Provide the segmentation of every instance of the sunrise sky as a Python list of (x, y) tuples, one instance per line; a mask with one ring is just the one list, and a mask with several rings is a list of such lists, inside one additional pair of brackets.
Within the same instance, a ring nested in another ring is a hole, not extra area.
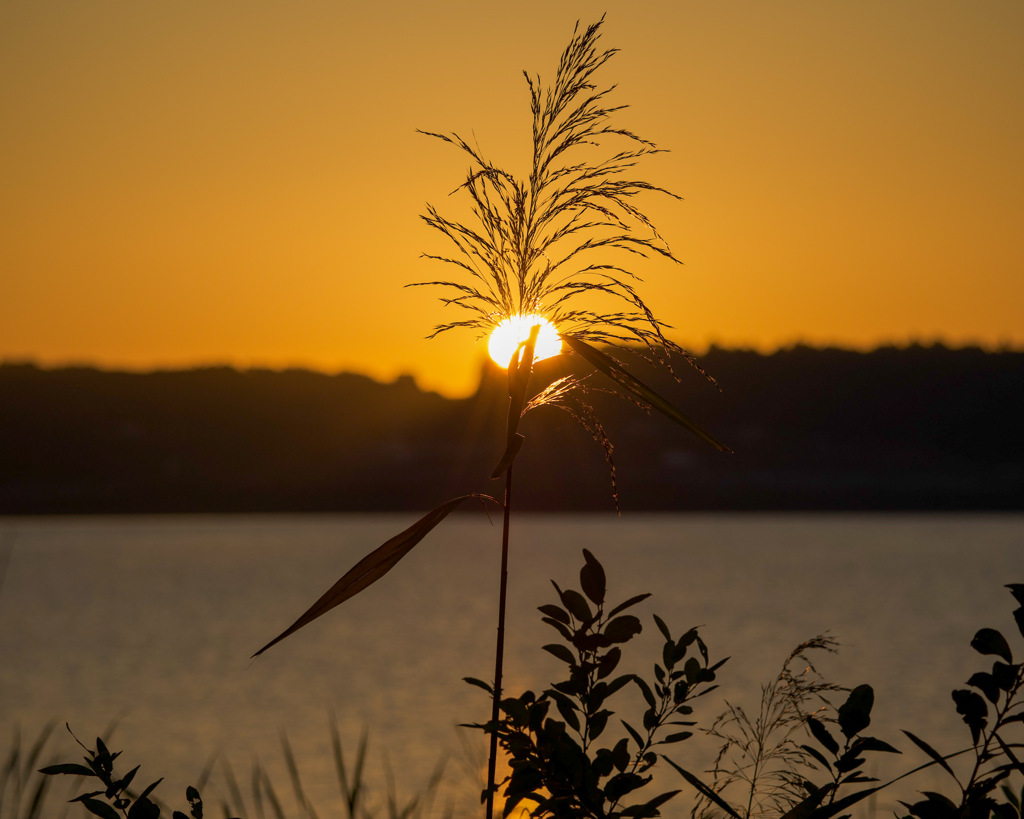
[(0, 359), (140, 368), (210, 364), (356, 370), (384, 380), (412, 372), (422, 386), (457, 396), (474, 387), (485, 348), (468, 333), (425, 342), (431, 326), (449, 317), (430, 291), (402, 287), (442, 272), (419, 254), (447, 249), (418, 218), (428, 201), (446, 210), (467, 166), (460, 154), (414, 130), (456, 131), (473, 138), (493, 160), (521, 168), (531, 143), (528, 98), (522, 68), (549, 79), (578, 18), (588, 23), (607, 13), (602, 44), (622, 50), (602, 73), (627, 109), (619, 122), (672, 151), (649, 161), (640, 175), (685, 197), (682, 202), (652, 197), (646, 206), (684, 266), (644, 263), (643, 294), (681, 343), (700, 351), (710, 343), (768, 349), (796, 342), (862, 347), (912, 341), (1024, 346), (1024, 5), (1018, 0), (722, 1), (339, 2), (332, 0), (4, 0), (0, 10)]

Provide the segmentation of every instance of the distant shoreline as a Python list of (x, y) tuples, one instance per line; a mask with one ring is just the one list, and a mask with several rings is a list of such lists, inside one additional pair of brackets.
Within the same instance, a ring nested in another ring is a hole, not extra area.
[[(46, 369), (32, 364), (2, 364), (0, 373), (0, 515), (375, 512), (426, 510), (459, 493), (495, 490), (487, 478), (499, 453), (507, 398), (503, 371), (485, 366), (476, 393), (463, 400), (421, 391), (410, 376), (386, 384), (352, 373), (329, 375), (306, 370), (240, 370), (224, 367), (133, 373), (79, 367)], [(1024, 511), (1024, 352), (912, 346), (860, 352), (799, 346), (769, 354), (712, 348), (699, 361), (719, 381), (720, 392), (689, 367), (680, 371), (680, 384), (653, 372), (644, 374), (658, 390), (736, 451), (724, 456), (659, 417), (648, 417), (627, 402), (594, 391), (588, 397), (614, 446), (617, 488), (623, 511)], [(525, 417), (519, 507), (523, 512), (613, 510), (611, 481), (602, 449), (565, 414), (544, 408)], [(566, 370), (557, 358), (538, 367), (537, 388)]]

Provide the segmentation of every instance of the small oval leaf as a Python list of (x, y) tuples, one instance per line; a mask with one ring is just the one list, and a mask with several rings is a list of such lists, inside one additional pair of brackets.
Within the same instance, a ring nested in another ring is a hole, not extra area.
[(989, 628), (983, 628), (977, 632), (971, 642), (971, 647), (983, 655), (998, 655), (1008, 663), (1012, 663), (1012, 654), (1006, 640), (999, 631)]

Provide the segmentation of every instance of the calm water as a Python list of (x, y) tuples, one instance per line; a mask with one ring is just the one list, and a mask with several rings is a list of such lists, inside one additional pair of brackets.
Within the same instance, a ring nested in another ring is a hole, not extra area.
[[(0, 520), (0, 648), (0, 731), (33, 737), (48, 720), (66, 721), (87, 742), (116, 720), (113, 746), (125, 749), (128, 765), (142, 764), (141, 779), (167, 777), (157, 793), (179, 808), (184, 791), (215, 751), (246, 781), (254, 758), (269, 768), (284, 791), (279, 734), (287, 732), (321, 816), (332, 815), (336, 791), (328, 727), (332, 712), (350, 753), (364, 728), (370, 730), (369, 774), (382, 784), (386, 765), (393, 769), (401, 794), (416, 790), (442, 756), (449, 756), (447, 795), (472, 811), (485, 751), (482, 737), (453, 726), (487, 718), (486, 695), (460, 681), (463, 676), (491, 678), (500, 528), (477, 515), (449, 519), (379, 583), (252, 662), (248, 655), (284, 628), (361, 556), (409, 524), (414, 516), (172, 517)], [(908, 763), (921, 761), (898, 733), (906, 727), (944, 749), (960, 748), (967, 733), (951, 708), (949, 692), (982, 664), (967, 644), (978, 627), (999, 627), (1013, 642), (1012, 600), (1002, 584), (1024, 581), (1024, 516), (730, 515), (646, 516), (527, 516), (514, 524), (506, 668), (508, 691), (545, 686), (559, 665), (538, 647), (551, 640), (535, 609), (553, 596), (548, 579), (574, 584), (584, 546), (605, 563), (613, 599), (651, 590), (644, 645), (633, 650), (645, 663), (654, 642), (649, 612), (659, 613), (678, 633), (699, 623), (714, 658), (733, 657), (720, 673), (721, 690), (699, 702), (709, 720), (726, 699), (755, 708), (760, 684), (772, 678), (789, 650), (801, 640), (829, 629), (842, 643), (841, 653), (818, 663), (829, 679), (849, 685), (871, 682), (876, 690), (874, 733), (908, 750)], [(672, 756), (695, 770), (710, 761), (683, 743)], [(59, 731), (50, 742), (51, 753), (71, 760), (78, 748)], [(216, 801), (217, 774), (203, 796)]]

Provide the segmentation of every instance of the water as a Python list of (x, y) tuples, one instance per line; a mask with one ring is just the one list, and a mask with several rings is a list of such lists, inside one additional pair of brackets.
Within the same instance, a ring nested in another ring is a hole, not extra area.
[[(50, 720), (67, 721), (86, 743), (116, 721), (113, 743), (144, 780), (167, 777), (157, 793), (180, 809), (184, 791), (216, 752), (246, 784), (253, 759), (268, 767), (280, 789), (287, 791), (279, 735), (286, 733), (321, 816), (331, 815), (338, 802), (328, 723), (336, 719), (347, 755), (353, 755), (363, 729), (370, 732), (369, 775), (380, 784), (391, 768), (401, 796), (418, 790), (442, 755), (449, 757), (444, 798), (458, 799), (458, 813), (472, 812), (485, 755), (483, 737), (453, 726), (488, 717), (487, 697), (460, 678), (492, 676), (500, 527), (477, 514), (450, 518), (379, 583), (251, 662), (248, 656), (289, 624), (356, 560), (410, 523), (413, 516), (295, 516), (0, 519), (0, 572), (8, 562), (0, 597), (0, 738), (19, 728), (30, 739)], [(968, 734), (952, 708), (949, 692), (986, 663), (968, 647), (978, 627), (997, 627), (1019, 648), (1006, 582), (1024, 582), (1024, 516), (880, 515), (710, 515), (532, 516), (514, 522), (506, 661), (506, 690), (543, 687), (560, 667), (538, 647), (554, 637), (535, 609), (553, 598), (548, 578), (574, 584), (585, 546), (605, 564), (612, 599), (652, 591), (637, 652), (645, 666), (623, 664), (623, 670), (644, 670), (656, 642), (649, 612), (658, 612), (678, 633), (698, 623), (714, 659), (732, 657), (720, 673), (722, 688), (700, 703), (699, 717), (712, 718), (724, 698), (755, 708), (760, 685), (772, 678), (793, 645), (827, 629), (842, 642), (841, 652), (818, 663), (826, 677), (849, 686), (869, 681), (877, 691), (872, 733), (906, 749), (909, 763), (923, 761), (898, 732), (905, 727), (945, 750), (962, 747)], [(684, 742), (672, 757), (698, 771), (711, 760), (694, 744)], [(79, 749), (59, 731), (49, 744), (51, 755), (70, 761)], [(215, 774), (205, 795), (215, 803), (223, 777)], [(666, 773), (665, 788), (683, 784)]]

